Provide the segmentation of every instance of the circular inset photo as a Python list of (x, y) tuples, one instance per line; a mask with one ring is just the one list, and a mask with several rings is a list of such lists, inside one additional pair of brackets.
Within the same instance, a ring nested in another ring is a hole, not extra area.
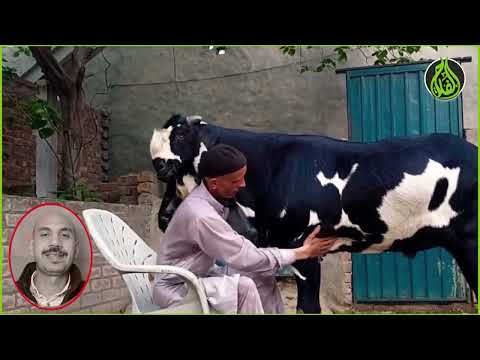
[(34, 207), (26, 211), (14, 228), (10, 241), (8, 257), (10, 273), (17, 289), (26, 301), (40, 309), (47, 310), (57, 310), (67, 307), (76, 301), (84, 290), (89, 280), (92, 268), (92, 243), (85, 225), (77, 214), (62, 204), (56, 203), (46, 203)]

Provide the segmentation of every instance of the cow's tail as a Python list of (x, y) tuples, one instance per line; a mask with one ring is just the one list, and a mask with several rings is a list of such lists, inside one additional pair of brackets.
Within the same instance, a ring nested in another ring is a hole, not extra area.
[(305, 281), (306, 279), (306, 277), (301, 274), (293, 265), (290, 265), (290, 267), (293, 273), (301, 279)]

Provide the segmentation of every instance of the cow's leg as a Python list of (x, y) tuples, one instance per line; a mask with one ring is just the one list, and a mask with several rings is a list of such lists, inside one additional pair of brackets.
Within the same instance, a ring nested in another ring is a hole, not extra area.
[(161, 231), (165, 232), (166, 229), (173, 214), (181, 201), (176, 195), (176, 185), (175, 181), (171, 181), (166, 184), (166, 188), (165, 192), (162, 197), (162, 201), (157, 215), (158, 221), (158, 225)]
[(454, 252), (454, 256), (456, 260), (458, 265), (462, 272), (468, 284), (476, 296), (478, 297), (478, 256), (477, 249), (478, 245), (477, 243), (478, 239), (473, 237), (461, 239), (466, 243), (469, 244), (467, 247), (463, 247), (456, 252), (458, 252), (457, 256)]
[(445, 244), (446, 249), (453, 255), (468, 284), (478, 298), (478, 218), (477, 195), (477, 184), (475, 183), (468, 199), (468, 206), (462, 209), (461, 215), (452, 221), (451, 225), (454, 235), (449, 238)]
[(468, 284), (478, 298), (478, 248), (477, 225), (477, 216), (471, 218), (468, 222), (462, 223), (460, 231), (457, 231), (457, 235), (453, 237), (450, 242), (446, 245), (447, 250), (453, 255)]
[(293, 265), (307, 280), (303, 280), (296, 275), (297, 290), (298, 294), (297, 301), (297, 312), (310, 313), (320, 313), (321, 311), (319, 294), (320, 292), (321, 270), (321, 266), (317, 258), (313, 259), (308, 259), (295, 262)]

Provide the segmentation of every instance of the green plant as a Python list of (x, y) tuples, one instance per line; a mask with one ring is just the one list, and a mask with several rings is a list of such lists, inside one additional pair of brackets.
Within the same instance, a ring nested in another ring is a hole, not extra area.
[[(72, 189), (82, 189), (75, 186), (80, 176), (79, 168), (81, 155), (84, 147), (95, 139), (86, 140), (82, 133), (85, 126), (85, 93), (83, 86), (87, 62), (103, 49), (102, 48), (80, 47), (73, 47), (71, 52), (68, 56), (68, 61), (59, 61), (54, 53), (56, 47), (34, 46), (29, 47), (21, 46), (14, 49), (13, 58), (23, 55), (32, 57), (40, 68), (49, 87), (49, 91), (59, 102), (59, 113), (44, 100), (35, 100), (23, 109), (23, 113), (31, 120), (31, 125), (34, 130), (38, 130), (39, 136), (44, 139), (56, 157), (62, 172), (62, 182), (66, 186), (72, 186)], [(62, 161), (47, 139), (56, 132), (61, 132), (62, 137), (64, 156)], [(15, 70), (6, 66), (1, 68), (7, 76), (13, 76)], [(94, 117), (86, 117), (91, 120), (97, 132), (97, 128)], [(76, 192), (71, 190), (72, 195)], [(66, 196), (71, 192), (67, 191)]]
[[(306, 71), (316, 72), (320, 72), (326, 69), (329, 70), (335, 70), (339, 64), (343, 64), (347, 62), (348, 58), (352, 52), (357, 51), (361, 53), (366, 59), (375, 58), (374, 65), (397, 64), (406, 63), (414, 61), (413, 55), (417, 53), (421, 50), (421, 46), (341, 46), (333, 48), (333, 53), (325, 55), (319, 60), (319, 64), (315, 66), (305, 64), (301, 65), (300, 72), (302, 73)], [(298, 51), (301, 51), (301, 47), (297, 46), (281, 46), (280, 49), (282, 53), (293, 57)], [(363, 50), (375, 50), (368, 56)], [(436, 51), (438, 51), (438, 46), (429, 46)], [(314, 46), (306, 46), (305, 49), (310, 49)]]
[(54, 134), (58, 130), (62, 123), (61, 117), (57, 110), (48, 103), (47, 101), (39, 99), (34, 99), (29, 105), (27, 109), (30, 121), (31, 121), (30, 125), (33, 130), (38, 130), (39, 136), (43, 139), (47, 138)]
[(97, 193), (89, 190), (86, 184), (80, 182), (75, 183), (77, 184), (73, 184), (67, 188), (53, 193), (57, 195), (57, 198), (61, 200), (84, 201), (102, 202), (102, 200)]

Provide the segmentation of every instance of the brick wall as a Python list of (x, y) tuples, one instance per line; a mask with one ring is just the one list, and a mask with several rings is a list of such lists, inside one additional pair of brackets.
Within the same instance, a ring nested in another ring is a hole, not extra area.
[[(128, 311), (131, 302), (129, 293), (123, 280), (117, 271), (110, 266), (93, 243), (93, 264), (91, 277), (86, 289), (75, 303), (65, 309), (59, 310), (59, 312), (112, 312), (116, 313)], [(53, 199), (40, 201), (35, 198), (5, 195), (3, 194), (3, 232), (2, 237), (3, 255), (3, 312), (40, 312), (43, 311), (27, 303), (17, 291), (12, 281), (8, 268), (8, 243), (16, 223), (27, 209), (39, 204), (50, 201), (56, 201)], [(155, 217), (155, 206), (157, 210), (160, 203), (158, 199), (144, 197), (144, 203), (140, 205), (130, 205), (103, 203), (93, 203), (68, 201), (63, 203), (81, 217), (81, 211), (88, 208), (98, 208), (107, 210), (116, 214), (131, 226), (134, 231), (156, 250), (155, 242), (156, 238)]]
[(80, 177), (85, 179), (93, 186), (99, 183), (108, 181), (109, 160), (110, 158), (108, 143), (109, 131), (109, 115), (105, 112), (100, 112), (88, 107), (87, 107), (83, 113), (84, 135), (84, 141), (89, 142), (83, 149), (79, 167)]
[(104, 201), (112, 203), (133, 204), (140, 204), (143, 202), (142, 198), (151, 196), (160, 197), (164, 190), (164, 185), (159, 182), (152, 171), (143, 171), (138, 174), (132, 173), (114, 178), (109, 183), (100, 183), (94, 188), (98, 191), (100, 196)]
[(18, 79), (14, 81), (3, 81), (3, 120), (2, 124), (3, 158), (3, 190), (12, 193), (20, 193), (28, 195), (34, 195), (35, 173), (35, 137), (32, 130), (27, 122), (23, 106), (37, 94), (37, 89), (35, 85), (29, 82)]
[[(3, 84), (3, 184), (3, 192), (14, 195), (20, 195), (31, 196), (35, 195), (36, 136), (26, 121), (24, 106), (39, 94), (37, 86), (27, 81), (16, 78), (12, 80), (6, 80)], [(99, 183), (108, 181), (109, 161), (110, 157), (108, 141), (109, 133), (109, 117), (107, 113), (97, 111), (87, 106), (83, 113), (84, 135), (85, 146), (80, 161), (80, 175), (93, 189)], [(63, 136), (59, 132), (57, 152), (62, 162), (64, 156), (63, 142)], [(62, 172), (60, 164), (57, 173), (58, 184), (62, 184)]]

